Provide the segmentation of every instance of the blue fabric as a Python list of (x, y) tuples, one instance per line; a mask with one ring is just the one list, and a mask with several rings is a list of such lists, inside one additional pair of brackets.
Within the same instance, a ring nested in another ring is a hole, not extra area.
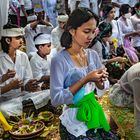
[[(64, 83), (64, 87), (67, 88), (71, 86), (77, 82), (83, 77), (84, 77), (83, 71), (82, 73), (81, 70), (71, 69), (73, 70), (69, 71), (69, 74), (68, 74)], [(73, 103), (76, 104), (83, 98), (85, 92), (85, 88), (83, 87), (74, 95), (73, 99)]]
[(85, 89), (83, 86), (74, 96), (73, 99), (74, 104), (76, 104), (80, 101), (82, 101), (80, 100), (84, 97)]

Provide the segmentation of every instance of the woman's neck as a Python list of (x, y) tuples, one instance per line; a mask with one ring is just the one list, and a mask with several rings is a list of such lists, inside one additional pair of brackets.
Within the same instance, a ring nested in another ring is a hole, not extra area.
[(111, 23), (112, 21), (112, 19), (108, 18), (107, 17), (106, 22)]
[(76, 45), (71, 45), (73, 46), (67, 49), (67, 50), (70, 54), (71, 55), (76, 55), (80, 54), (83, 50), (83, 46), (82, 48), (78, 47), (74, 46)]
[(75, 53), (75, 55), (80, 53), (81, 51), (82, 49), (83, 51), (83, 47), (81, 46), (80, 45), (76, 40), (75, 43), (72, 43), (70, 48), (67, 50), (70, 50), (74, 55)]
[(88, 63), (86, 55), (84, 50), (83, 47), (78, 50), (74, 49), (72, 47), (66, 50), (69, 52), (69, 53), (75, 65), (79, 67), (84, 67), (88, 65)]

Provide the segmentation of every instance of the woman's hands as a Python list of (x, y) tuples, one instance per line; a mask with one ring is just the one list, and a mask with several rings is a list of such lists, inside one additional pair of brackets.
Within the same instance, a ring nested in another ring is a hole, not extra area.
[(106, 80), (107, 80), (108, 76), (108, 72), (105, 70), (107, 70), (105, 67), (94, 71), (89, 72), (86, 77), (88, 83), (89, 82), (102, 82)]
[(105, 70), (107, 70), (104, 66), (103, 68), (89, 72), (86, 76), (82, 78), (74, 84), (73, 85), (69, 87), (69, 89), (74, 96), (78, 90), (82, 87), (89, 82), (95, 82), (96, 86), (100, 89), (103, 89), (104, 87), (104, 83), (103, 83), (106, 79), (107, 81), (108, 76), (108, 72)]
[(95, 71), (90, 71), (92, 72), (88, 73), (87, 78), (88, 82), (95, 82), (96, 86), (100, 89), (104, 89), (104, 81), (106, 81), (108, 77), (108, 72), (105, 70), (107, 70), (104, 66), (104, 68), (99, 69)]

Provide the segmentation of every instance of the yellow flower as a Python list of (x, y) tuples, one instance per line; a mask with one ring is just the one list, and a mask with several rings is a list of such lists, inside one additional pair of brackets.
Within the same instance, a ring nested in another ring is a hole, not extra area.
[(0, 122), (2, 125), (5, 131), (8, 131), (12, 129), (12, 126), (8, 124), (8, 123), (2, 113), (0, 111)]
[(112, 42), (115, 48), (119, 47), (118, 46), (118, 39), (114, 38), (112, 38)]

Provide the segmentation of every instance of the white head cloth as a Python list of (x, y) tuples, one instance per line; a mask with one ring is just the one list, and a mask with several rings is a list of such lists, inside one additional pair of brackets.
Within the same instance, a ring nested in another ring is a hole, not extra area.
[(29, 22), (37, 20), (37, 16), (36, 15), (32, 15), (27, 17), (27, 21)]
[(51, 42), (51, 35), (49, 34), (42, 34), (38, 36), (37, 37), (35, 40), (35, 45), (37, 45), (46, 44)]
[(24, 35), (24, 31), (23, 28), (13, 28), (9, 29), (2, 29), (2, 37), (12, 37), (23, 36)]
[(57, 18), (58, 21), (63, 22), (67, 22), (68, 18), (69, 18), (68, 15), (59, 15)]

